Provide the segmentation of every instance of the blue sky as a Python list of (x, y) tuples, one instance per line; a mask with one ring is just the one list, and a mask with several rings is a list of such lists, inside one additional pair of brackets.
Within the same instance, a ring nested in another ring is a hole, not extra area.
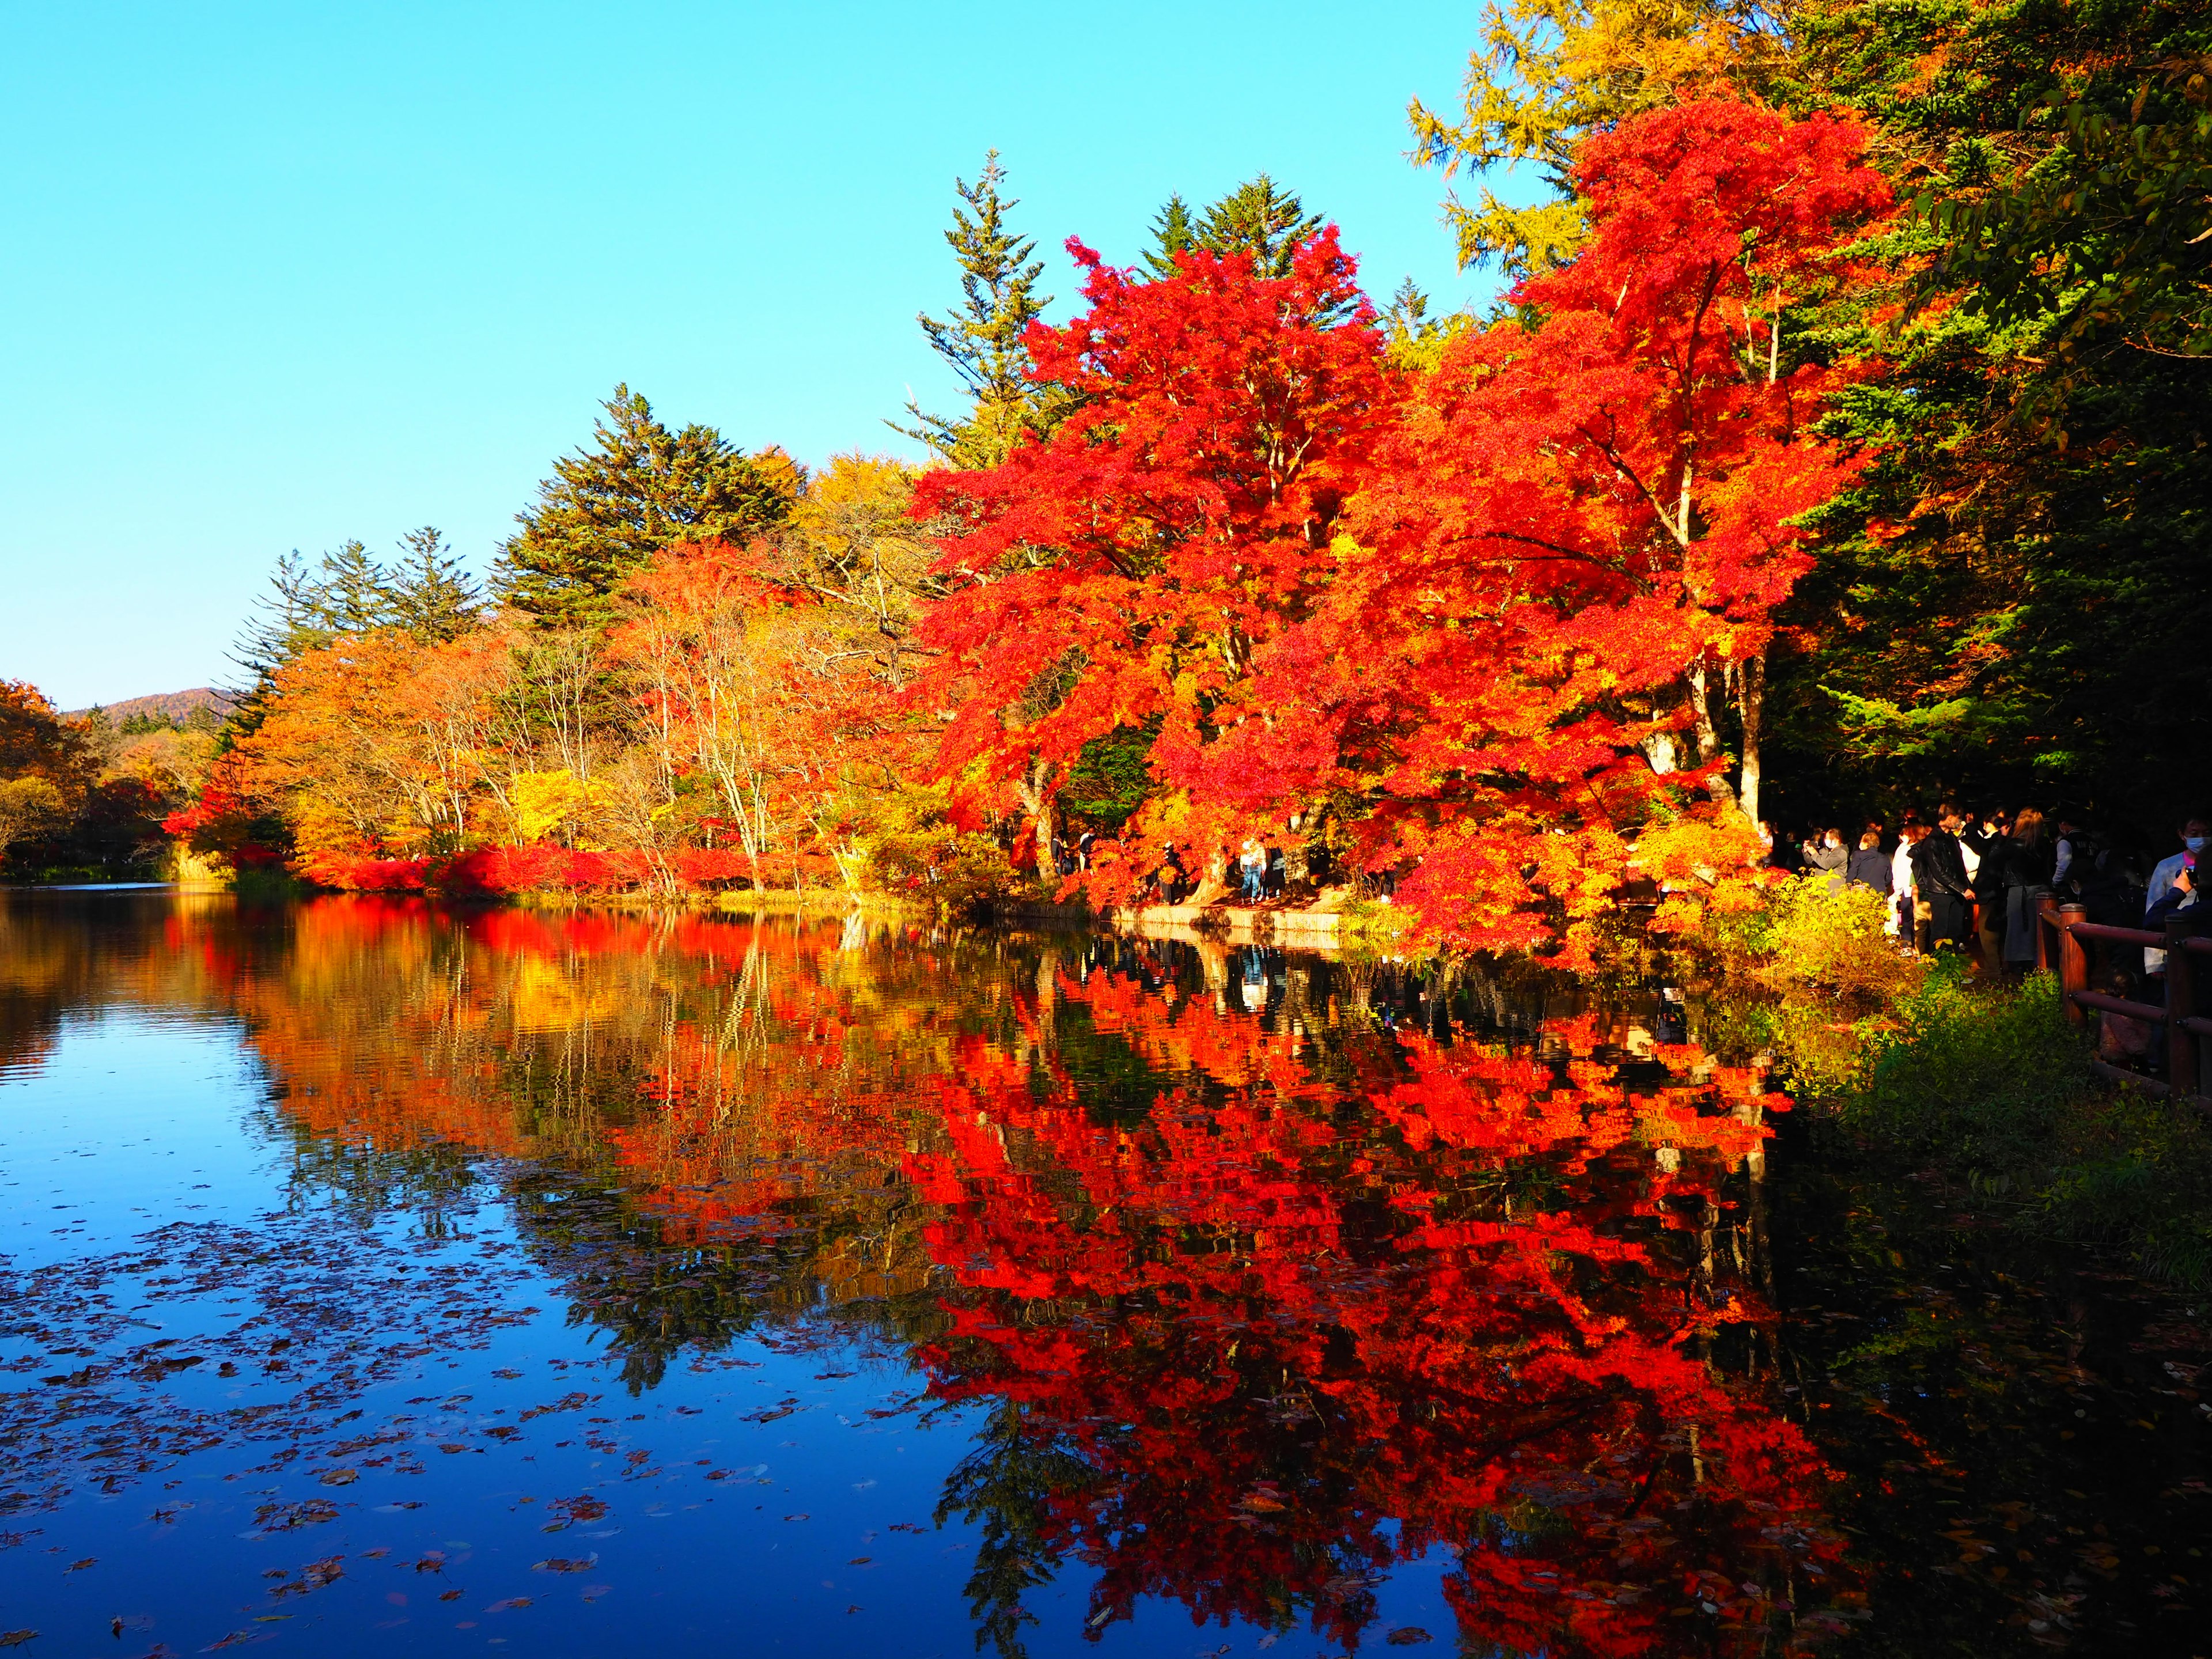
[(1171, 191), (1203, 203), (1264, 167), (1340, 225), (1378, 297), (1410, 273), (1444, 307), (1490, 290), (1455, 270), (1439, 179), (1406, 162), (1407, 97), (1451, 106), (1479, 19), (1474, 5), (1401, 4), (1376, 21), (1335, 5), (1127, 3), (1116, 7), (465, 4), (0, 6), (0, 677), (32, 678), (66, 707), (223, 680), (227, 645), (276, 557), (359, 537), (377, 550), (431, 522), (480, 570), (556, 456), (587, 439), (597, 401), (626, 380), (672, 422), (708, 421), (749, 447), (775, 441), (809, 462), (848, 448), (905, 448), (883, 424), (913, 390), (928, 405), (952, 401), (913, 317), (952, 302), (956, 275), (940, 237), (960, 176), (996, 145), (1065, 305), (1074, 286), (1058, 243), (1071, 233), (1127, 261)]

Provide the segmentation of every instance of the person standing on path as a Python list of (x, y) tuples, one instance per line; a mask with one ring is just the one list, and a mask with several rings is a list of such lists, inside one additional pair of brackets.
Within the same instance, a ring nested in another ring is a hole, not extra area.
[(2002, 850), (2003, 962), (2008, 969), (2028, 969), (2036, 961), (2039, 897), (2051, 890), (2056, 858), (2041, 811), (2027, 806), (2015, 815), (2010, 837)]
[(1908, 951), (1917, 949), (1916, 921), (1917, 899), (1911, 853), (1924, 832), (1924, 826), (1908, 822), (1902, 829), (1893, 859), (1891, 890), (1893, 897), (1891, 921), (1888, 931), (1901, 940)]
[[(1846, 868), (1846, 884), (1863, 886), (1887, 897), (1892, 892), (1893, 872), (1891, 857), (1881, 850), (1881, 833), (1871, 826), (1859, 836), (1857, 849), (1851, 853)], [(1892, 924), (1887, 931), (1894, 933), (1894, 916), (1892, 906)]]
[[(2196, 878), (2207, 842), (2208, 823), (2204, 813), (2192, 813), (2177, 827), (2183, 848), (2156, 864), (2145, 890), (2145, 926), (2161, 926), (2166, 915), (2182, 908), (2194, 908), (2197, 902)], [(2166, 951), (2148, 947), (2144, 952), (2145, 974), (2163, 976), (2166, 969)], [(2185, 870), (2189, 875), (2189, 884), (2183, 888), (2179, 878)], [(2159, 906), (2172, 900), (2166, 911), (2159, 913)]]
[(1911, 856), (1916, 885), (1929, 908), (1929, 948), (1933, 951), (1946, 943), (1964, 947), (1968, 942), (1975, 891), (1968, 875), (1959, 834), (1966, 821), (1959, 808), (1947, 801), (1939, 811), (1939, 827), (1915, 846)]
[(1827, 872), (1827, 891), (1839, 894), (1845, 886), (1847, 868), (1850, 856), (1839, 830), (1831, 828), (1808, 839), (1804, 851), (1808, 873)]

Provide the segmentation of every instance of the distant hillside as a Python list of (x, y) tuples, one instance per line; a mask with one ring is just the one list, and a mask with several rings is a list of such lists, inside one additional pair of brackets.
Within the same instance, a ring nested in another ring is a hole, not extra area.
[[(234, 702), (228, 694), (206, 686), (169, 693), (144, 695), (100, 706), (110, 719), (118, 724), (134, 715), (157, 715), (179, 722), (196, 708), (210, 707), (218, 716), (227, 716)], [(88, 708), (64, 712), (72, 716), (89, 714)]]

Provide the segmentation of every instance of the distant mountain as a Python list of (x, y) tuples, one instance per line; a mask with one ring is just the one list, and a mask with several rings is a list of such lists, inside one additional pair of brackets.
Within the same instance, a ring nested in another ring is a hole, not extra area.
[[(202, 687), (169, 693), (144, 695), (100, 706), (108, 717), (118, 724), (135, 715), (157, 715), (179, 723), (196, 708), (210, 707), (218, 716), (228, 716), (234, 701), (229, 695), (212, 688)], [(70, 718), (91, 713), (88, 708), (64, 712)]]

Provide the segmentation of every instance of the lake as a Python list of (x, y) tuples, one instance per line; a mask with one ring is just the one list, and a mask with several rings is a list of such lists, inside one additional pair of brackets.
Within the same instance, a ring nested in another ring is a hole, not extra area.
[(1877, 1170), (1800, 1121), (1723, 1010), (1701, 1002), (1224, 945), (937, 930), (903, 923), (493, 909), (336, 897), (276, 907), (166, 890), (0, 893), (0, 1641), (31, 1655), (184, 1656), (250, 1644), (307, 1655), (626, 1655), (708, 1643), (775, 1655), (1334, 1655), (1395, 1645), (1472, 1655), (2207, 1653), (2199, 1598), (2212, 1532), (2199, 1370), (2212, 1355), (2203, 1311), (2075, 1250), (2028, 1251), (1927, 1176)]

